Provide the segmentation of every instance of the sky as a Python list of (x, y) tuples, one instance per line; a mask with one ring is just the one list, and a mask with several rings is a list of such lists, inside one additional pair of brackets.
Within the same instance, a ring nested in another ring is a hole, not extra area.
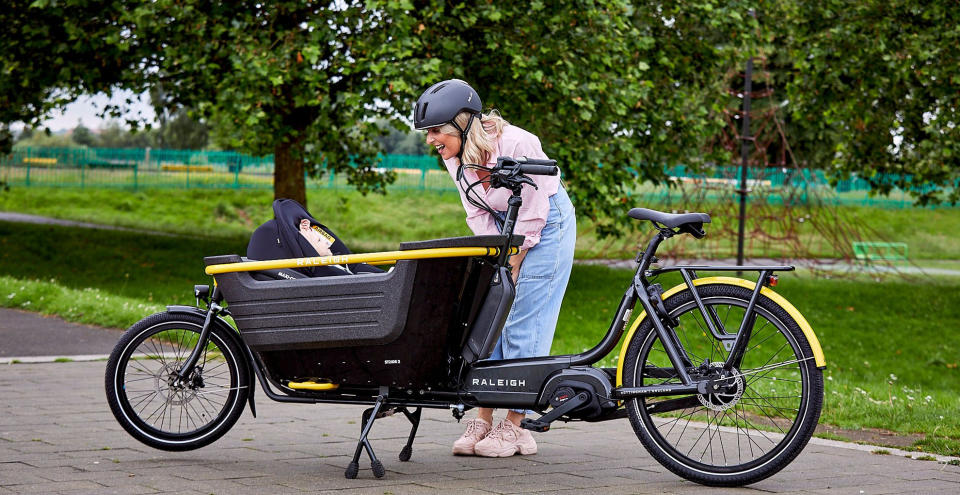
[[(145, 93), (141, 96), (140, 101), (136, 101), (134, 93), (127, 91), (116, 91), (112, 98), (108, 98), (105, 94), (101, 93), (91, 96), (83, 96), (60, 111), (52, 112), (48, 119), (44, 120), (41, 127), (47, 127), (54, 133), (75, 128), (80, 121), (86, 128), (97, 129), (104, 127), (108, 121), (97, 116), (100, 109), (109, 102), (118, 104), (123, 103), (126, 98), (134, 99), (130, 112), (125, 114), (131, 118), (136, 118), (138, 112), (149, 121), (155, 121), (155, 113), (149, 102), (149, 96)], [(23, 127), (23, 123), (15, 123), (10, 127), (18, 132)], [(121, 125), (126, 126), (121, 119)]]

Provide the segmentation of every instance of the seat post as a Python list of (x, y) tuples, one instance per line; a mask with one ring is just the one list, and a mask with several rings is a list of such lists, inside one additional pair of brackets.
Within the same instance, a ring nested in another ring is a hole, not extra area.
[(661, 243), (672, 235), (669, 236), (665, 234), (663, 229), (658, 228), (657, 234), (650, 240), (645, 250), (641, 254), (638, 267), (637, 274), (640, 275), (647, 271), (651, 263), (653, 263), (655, 259), (655, 253)]

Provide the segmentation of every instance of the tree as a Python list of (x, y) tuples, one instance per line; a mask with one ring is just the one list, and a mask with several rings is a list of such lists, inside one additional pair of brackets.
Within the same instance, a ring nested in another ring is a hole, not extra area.
[(156, 47), (156, 55), (145, 58), (150, 70), (144, 77), (144, 84), (162, 83), (173, 104), (194, 109), (217, 129), (217, 135), (230, 147), (258, 155), (273, 153), (275, 162), (275, 195), (305, 201), (304, 172), (319, 176), (326, 166), (343, 173), (362, 191), (382, 190), (392, 177), (375, 171), (378, 147), (374, 138), (383, 132), (369, 121), (370, 116), (390, 114), (390, 108), (381, 104), (392, 77), (400, 70), (395, 64), (409, 40), (389, 40), (400, 7), (390, 3), (339, 2), (334, 4), (295, 1), (277, 2), (229, 2), (206, 4), (162, 0), (146, 4), (135, 4), (127, 17), (138, 19), (135, 35), (144, 44)]
[(125, 129), (117, 120), (111, 120), (100, 131), (98, 142), (99, 146), (106, 148), (141, 148), (152, 147), (156, 139), (156, 129), (146, 130)]
[(409, 127), (402, 127), (398, 128), (385, 119), (377, 119), (375, 124), (386, 130), (387, 134), (377, 138), (385, 154), (414, 155), (425, 155), (430, 152), (430, 148), (426, 145), (424, 137), (421, 133), (410, 130)]
[[(196, 2), (173, 0), (115, 2), (99, 13), (92, 1), (74, 0), (68, 3), (38, 0), (29, 7), (17, 3), (12, 14), (0, 13), (0, 25), (9, 20), (10, 38), (45, 30), (55, 35), (49, 43), (44, 36), (29, 37), (28, 49), (17, 47), (3, 59), (23, 65), (32, 54), (53, 47), (67, 65), (66, 77), (48, 79), (34, 75), (35, 64), (23, 70), (33, 99), (49, 106), (48, 88), (67, 88), (66, 96), (112, 83), (139, 92), (161, 84), (173, 106), (195, 109), (231, 147), (255, 154), (275, 154), (275, 194), (305, 201), (304, 172), (318, 176), (326, 166), (343, 173), (362, 191), (381, 191), (392, 178), (376, 171), (377, 140), (385, 131), (371, 120), (378, 116), (401, 123), (421, 90), (442, 78), (460, 77), (476, 85), (488, 106), (501, 109), (506, 118), (540, 135), (548, 153), (560, 161), (581, 213), (594, 217), (606, 233), (622, 220), (627, 194), (639, 180), (663, 181), (663, 165), (678, 160), (695, 165), (719, 157), (703, 156), (701, 143), (723, 124), (714, 102), (730, 59), (751, 42), (752, 20), (743, 18), (746, 2), (719, 3), (709, 0), (674, 5), (650, 1), (602, 0), (590, 2), (466, 3), (435, 0), (316, 3), (299, 1)], [(98, 64), (109, 66), (109, 71), (95, 71)], [(92, 32), (102, 41), (87, 41)], [(103, 55), (94, 50), (104, 43)], [(62, 53), (73, 50), (69, 61)]]
[[(139, 40), (130, 36), (133, 26), (124, 23), (129, 7), (122, 2), (99, 2), (91, 0), (76, 0), (67, 2), (20, 0), (8, 0), (0, 12), (0, 122), (7, 124), (20, 121), (32, 128), (54, 108), (61, 107), (83, 94), (110, 93), (115, 86), (126, 79), (137, 80), (143, 55), (150, 47), (139, 46)], [(109, 106), (103, 109), (103, 114), (119, 116), (121, 108)], [(0, 153), (9, 152), (9, 146), (2, 146)]]
[(163, 85), (158, 84), (150, 88), (149, 94), (159, 125), (155, 146), (164, 149), (203, 149), (208, 145), (210, 128), (204, 122), (196, 119), (191, 115), (196, 113), (195, 110), (177, 106), (168, 100), (168, 96), (163, 89)]
[[(0, 150), (8, 150), (12, 147), (14, 142), (15, 142), (13, 134), (10, 129), (6, 123), (0, 123)], [(0, 155), (7, 153), (5, 152), (0, 152)]]
[(548, 155), (559, 160), (580, 214), (591, 216), (602, 233), (612, 233), (627, 221), (628, 193), (643, 181), (664, 182), (664, 165), (680, 162), (694, 166), (714, 161), (726, 161), (725, 153), (707, 154), (704, 144), (723, 127), (720, 99), (726, 70), (750, 46), (755, 25), (743, 2), (726, 2), (722, 7), (710, 1), (677, 3), (647, 2), (532, 2), (465, 4), (425, 1), (416, 3), (418, 40), (426, 58), (439, 59), (439, 78), (458, 77), (475, 83), (486, 105), (498, 108), (506, 119), (539, 135)]
[(869, 181), (874, 189), (886, 194), (895, 186), (908, 189), (920, 204), (947, 202), (956, 203), (960, 198), (960, 92), (960, 9), (950, 0), (924, 2), (901, 0), (852, 2), (829, 0), (822, 2), (774, 2), (762, 11), (768, 31), (783, 33), (769, 38), (780, 58), (790, 61), (791, 70), (785, 81), (791, 116), (790, 140), (798, 142), (812, 162), (829, 170), (836, 179), (854, 174)]
[(19, 142), (28, 139), (32, 138), (34, 134), (34, 130), (30, 127), (25, 126), (20, 132), (16, 138), (16, 142)]
[(157, 147), (172, 149), (187, 149), (196, 150), (205, 148), (209, 140), (209, 129), (206, 124), (191, 117), (189, 110), (179, 109), (158, 131), (158, 140)]
[(80, 146), (94, 147), (96, 143), (96, 136), (79, 121), (77, 125), (73, 130), (71, 134), (71, 139)]

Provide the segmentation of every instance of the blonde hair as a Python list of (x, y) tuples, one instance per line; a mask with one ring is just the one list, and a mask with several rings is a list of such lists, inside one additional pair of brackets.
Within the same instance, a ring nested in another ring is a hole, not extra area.
[[(483, 165), (489, 160), (496, 147), (496, 143), (502, 133), (503, 128), (510, 123), (502, 118), (497, 110), (492, 110), (488, 113), (475, 118), (467, 135), (465, 142), (461, 142), (462, 152), (461, 164), (474, 164)], [(460, 131), (453, 125), (448, 123), (438, 128), (441, 133), (453, 136), (460, 137)], [(467, 112), (460, 112), (455, 119), (456, 124), (462, 129), (466, 128), (471, 114)]]

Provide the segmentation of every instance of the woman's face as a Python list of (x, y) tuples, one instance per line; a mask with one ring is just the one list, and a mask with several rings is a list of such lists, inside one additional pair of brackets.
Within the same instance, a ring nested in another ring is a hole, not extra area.
[(456, 156), (459, 153), (461, 144), (459, 136), (454, 136), (440, 132), (440, 127), (435, 127), (426, 130), (426, 143), (436, 149), (443, 159), (449, 159)]

